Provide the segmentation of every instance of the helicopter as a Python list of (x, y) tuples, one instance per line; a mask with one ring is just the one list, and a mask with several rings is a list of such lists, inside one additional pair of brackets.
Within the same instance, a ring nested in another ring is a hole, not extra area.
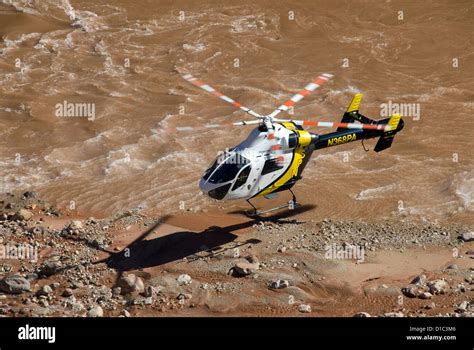
[[(389, 118), (380, 120), (373, 120), (359, 113), (359, 108), (363, 94), (358, 93), (354, 96), (340, 122), (333, 122), (287, 119), (277, 119), (279, 113), (288, 111), (305, 97), (333, 78), (333, 74), (323, 73), (271, 113), (267, 115), (262, 115), (243, 105), (190, 74), (182, 75), (185, 80), (241, 110), (255, 118), (254, 120), (229, 123), (228, 125), (238, 126), (257, 125), (245, 140), (236, 146), (219, 154), (217, 158), (204, 173), (199, 182), (199, 188), (203, 193), (216, 200), (230, 200), (245, 199), (254, 209), (246, 214), (254, 216), (285, 208), (292, 210), (299, 206), (292, 188), (302, 178), (302, 174), (313, 152), (317, 150), (366, 139), (379, 138), (373, 151), (378, 152), (391, 147), (395, 135), (403, 129), (405, 123), (398, 113)], [(282, 205), (265, 210), (258, 210), (249, 200), (257, 197), (274, 198), (279, 191), (291, 191), (292, 200)], [(334, 132), (323, 134), (310, 133), (303, 127), (313, 127), (336, 128)], [(208, 129), (221, 128), (222, 124), (206, 124), (200, 127)], [(188, 131), (196, 129), (192, 127), (175, 127), (179, 131)]]

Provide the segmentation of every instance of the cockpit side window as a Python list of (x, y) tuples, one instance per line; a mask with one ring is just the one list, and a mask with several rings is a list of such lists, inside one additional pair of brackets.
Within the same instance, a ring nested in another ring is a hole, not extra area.
[(246, 167), (240, 172), (234, 185), (232, 188), (232, 192), (233, 191), (244, 185), (246, 183), (251, 170), (251, 166), (250, 165)]

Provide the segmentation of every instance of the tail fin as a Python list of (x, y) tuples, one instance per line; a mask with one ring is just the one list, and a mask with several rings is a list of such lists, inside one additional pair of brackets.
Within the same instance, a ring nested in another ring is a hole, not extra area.
[(389, 127), (389, 129), (383, 132), (383, 134), (379, 139), (374, 149), (375, 152), (379, 152), (391, 147), (395, 134), (403, 128), (404, 123), (399, 114), (394, 114), (386, 123)]
[[(376, 133), (373, 137), (380, 135), (380, 137), (373, 151), (379, 152), (388, 148), (391, 147), (395, 134), (404, 128), (404, 123), (399, 114), (394, 114), (391, 118), (377, 121), (366, 117), (359, 113), (359, 108), (363, 94), (356, 94), (353, 98), (346, 112), (345, 112), (341, 121), (343, 123), (352, 123), (355, 121), (365, 124), (387, 125), (389, 127), (382, 131), (376, 131)], [(338, 128), (337, 131), (347, 130), (342, 128)]]
[[(362, 123), (372, 123), (376, 122), (364, 116), (359, 113), (359, 108), (363, 94), (356, 94), (353, 98), (341, 121), (343, 123), (351, 123), (355, 121), (358, 121)], [(343, 130), (344, 129), (338, 128), (337, 131)]]
[(394, 114), (389, 120), (387, 124), (390, 128), (391, 129), (387, 131), (395, 131), (397, 128), (399, 124), (401, 119), (400, 114)]
[(359, 109), (359, 105), (360, 105), (363, 94), (356, 94), (353, 99), (346, 112), (347, 113), (355, 112), (358, 113)]

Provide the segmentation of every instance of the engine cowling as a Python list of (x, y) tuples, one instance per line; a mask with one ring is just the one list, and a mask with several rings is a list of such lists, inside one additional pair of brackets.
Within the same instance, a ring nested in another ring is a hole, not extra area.
[(288, 138), (280, 143), (281, 149), (287, 150), (288, 149), (294, 149), (300, 147), (305, 147), (309, 146), (313, 142), (315, 142), (319, 137), (315, 134), (311, 134), (310, 132), (303, 130), (295, 130), (289, 134)]

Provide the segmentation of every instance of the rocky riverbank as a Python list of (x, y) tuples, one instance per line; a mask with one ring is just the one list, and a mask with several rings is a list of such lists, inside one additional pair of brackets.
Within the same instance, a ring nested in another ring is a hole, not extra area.
[(191, 213), (174, 216), (145, 216), (135, 212), (122, 212), (108, 218), (97, 219), (47, 205), (33, 191), (19, 195), (5, 194), (0, 197), (0, 316), (90, 316), (207, 316), (211, 315), (322, 316), (474, 316), (474, 239), (471, 227), (460, 225), (441, 225), (401, 222), (371, 223), (325, 220), (321, 222), (301, 221), (295, 212), (290, 219), (284, 215), (255, 220), (236, 214), (214, 215)]

